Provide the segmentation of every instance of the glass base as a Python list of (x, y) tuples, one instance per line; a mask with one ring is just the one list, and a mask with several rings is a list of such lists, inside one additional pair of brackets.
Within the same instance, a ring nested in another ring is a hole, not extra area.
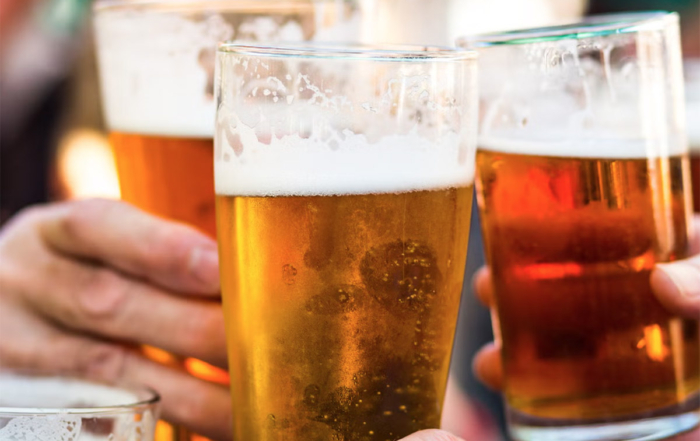
[(683, 414), (622, 422), (581, 425), (575, 425), (563, 427), (515, 423), (511, 420), (509, 427), (510, 433), (514, 440), (521, 441), (646, 441), (661, 440), (690, 431), (700, 425), (700, 412), (694, 411)]

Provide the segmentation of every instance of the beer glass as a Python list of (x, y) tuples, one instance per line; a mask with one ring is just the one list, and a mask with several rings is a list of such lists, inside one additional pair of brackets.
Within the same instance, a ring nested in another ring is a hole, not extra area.
[[(216, 44), (227, 39), (260, 41), (321, 39), (329, 41), (352, 38), (359, 28), (360, 16), (358, 6), (352, 0), (138, 0), (111, 0), (97, 2), (94, 13), (94, 25), (104, 112), (118, 171), (122, 199), (154, 214), (187, 223), (215, 237), (214, 182), (212, 159), (215, 104), (212, 89)], [(165, 364), (184, 367), (199, 378), (222, 383), (228, 382), (225, 373), (194, 359), (184, 359), (149, 347), (143, 349), (148, 356)], [(160, 424), (158, 441), (188, 439), (184, 429), (173, 428)]]
[(492, 271), (497, 317), (496, 329), (502, 348), (504, 387), (510, 431), (516, 440), (651, 440), (669, 437), (698, 426), (700, 353), (698, 321), (675, 317), (666, 312), (651, 293), (650, 274), (655, 264), (688, 257), (692, 210), (688, 150), (686, 141), (682, 72), (677, 15), (661, 12), (593, 17), (577, 24), (463, 38), (460, 45), (479, 48), (481, 113), (477, 160), (477, 192), (488, 263)]
[(465, 264), (472, 197), (476, 136), (475, 53), (467, 51), (406, 47), (272, 47), (223, 44), (217, 52), (215, 158), (216, 208), (224, 311), (226, 320), (233, 407), (234, 440), (341, 440), (348, 441), (395, 440), (421, 429), (439, 426)]
[(685, 64), (686, 107), (687, 117), (687, 128), (690, 151), (695, 212), (700, 213), (700, 59), (686, 59)]
[(158, 416), (159, 395), (148, 388), (110, 385), (81, 379), (0, 372), (0, 439), (7, 441), (33, 440), (90, 441), (153, 441), (155, 427)]

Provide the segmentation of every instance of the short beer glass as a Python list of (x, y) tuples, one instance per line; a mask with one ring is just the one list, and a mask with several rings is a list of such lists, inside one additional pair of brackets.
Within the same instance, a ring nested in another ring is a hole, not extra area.
[(159, 409), (159, 397), (157, 393), (145, 387), (114, 385), (77, 378), (0, 371), (0, 440), (7, 441), (153, 441)]
[(677, 15), (659, 12), (594, 17), (578, 24), (465, 38), (460, 44), (479, 48), (481, 113), (476, 186), (488, 262), (492, 272), (510, 430), (516, 440), (659, 440), (698, 426), (700, 355), (698, 321), (671, 316), (656, 300), (650, 288), (650, 274), (656, 264), (690, 256), (691, 215), (690, 171), (683, 105), (683, 85)]
[(215, 170), (218, 236), (234, 417), (234, 438), (249, 441), (368, 440), (396, 440), (418, 430), (439, 426), (465, 266), (472, 199), (476, 137), (476, 97), (475, 54), (468, 51), (405, 47), (262, 47), (225, 44), (218, 50), (216, 83), (217, 117), (215, 137)]

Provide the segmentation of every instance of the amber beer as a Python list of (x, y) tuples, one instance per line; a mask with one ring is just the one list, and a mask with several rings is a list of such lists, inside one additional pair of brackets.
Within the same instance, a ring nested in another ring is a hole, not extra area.
[(213, 140), (209, 138), (146, 135), (131, 133), (112, 132), (110, 138), (119, 174), (122, 199), (150, 212), (166, 218), (177, 220), (190, 224), (215, 238), (216, 232), (214, 203), (213, 148)]
[[(620, 420), (647, 414), (651, 410), (666, 410), (671, 414), (699, 408), (700, 364), (698, 321), (670, 316), (655, 299), (650, 288), (650, 274), (655, 264), (688, 257), (689, 248), (690, 201), (683, 197), (684, 176), (688, 171), (688, 159), (684, 154), (667, 158), (611, 158), (609, 153), (625, 151), (625, 146), (608, 145), (596, 150), (607, 154), (591, 158), (591, 145), (579, 150), (584, 154), (547, 155), (557, 147), (489, 142), (477, 155), (478, 178), (477, 183), (486, 249), (491, 261), (503, 349), (505, 392), (512, 419), (525, 421), (548, 420), (570, 425)], [(541, 155), (516, 154), (525, 150)]]
[[(473, 186), (451, 188), (397, 193), (312, 195), (238, 196), (219, 190), (217, 200), (223, 293), (232, 293), (224, 298), (231, 368), (233, 406), (246, 414), (234, 422), (236, 440), (396, 440), (420, 429), (438, 427), (463, 278)], [(250, 406), (253, 395), (257, 406)]]

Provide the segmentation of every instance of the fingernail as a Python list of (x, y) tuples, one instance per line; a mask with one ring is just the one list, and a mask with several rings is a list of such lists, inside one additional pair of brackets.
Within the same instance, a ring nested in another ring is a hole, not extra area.
[(217, 247), (200, 247), (193, 250), (191, 260), (191, 266), (194, 276), (198, 279), (208, 288), (214, 291), (218, 291), (220, 287), (219, 261)]
[(691, 298), (700, 297), (700, 270), (694, 266), (683, 262), (676, 262), (668, 264), (660, 264), (656, 267), (659, 269), (669, 277), (675, 286), (683, 296)]

